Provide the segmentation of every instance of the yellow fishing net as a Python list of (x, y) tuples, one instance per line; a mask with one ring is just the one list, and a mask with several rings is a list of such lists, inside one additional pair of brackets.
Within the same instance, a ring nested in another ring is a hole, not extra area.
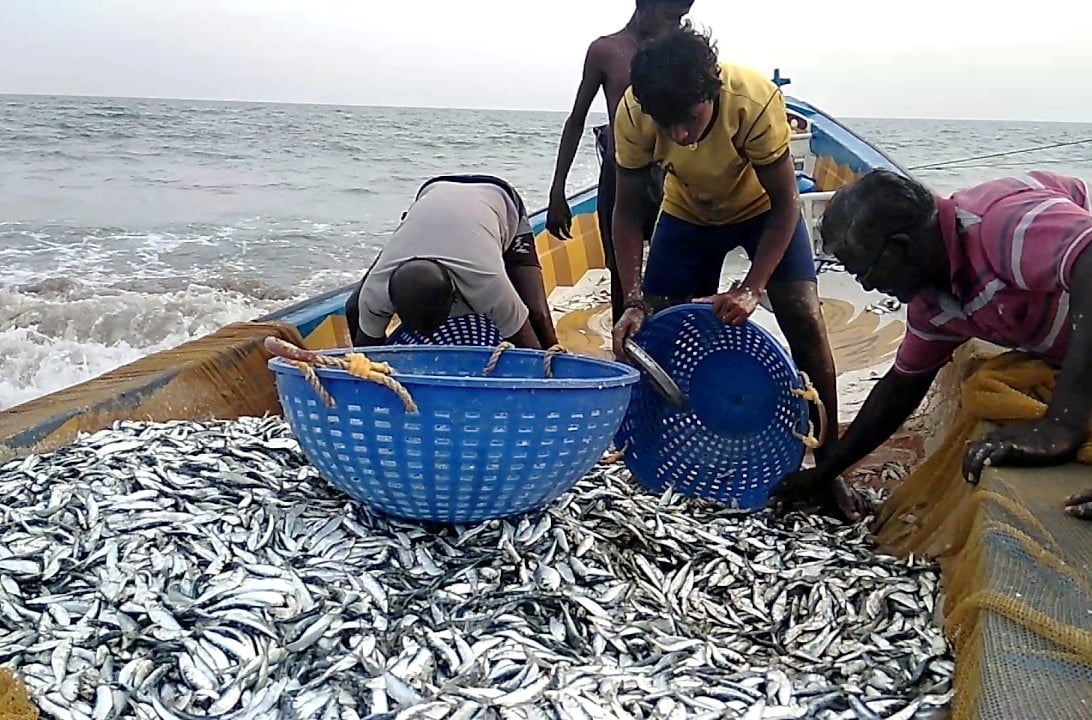
[[(956, 672), (952, 719), (1092, 719), (1092, 524), (1064, 514), (1064, 499), (1074, 492), (1092, 489), (1092, 469), (1076, 464), (1053, 468), (987, 470), (977, 488), (962, 480), (962, 464), (966, 441), (979, 436), (988, 422), (1041, 418), (1053, 391), (1056, 371), (1023, 353), (1009, 352), (986, 361), (962, 385), (962, 407), (942, 445), (910, 475), (881, 508), (875, 529), (878, 542), (888, 553), (929, 555), (940, 562), (945, 582), (944, 623), (955, 654)], [(1091, 441), (1079, 451), (1078, 462), (1092, 465)]]
[(4, 667), (0, 669), (0, 720), (37, 720), (39, 712), (35, 705), (30, 700), (27, 688), (14, 674), (10, 668)]

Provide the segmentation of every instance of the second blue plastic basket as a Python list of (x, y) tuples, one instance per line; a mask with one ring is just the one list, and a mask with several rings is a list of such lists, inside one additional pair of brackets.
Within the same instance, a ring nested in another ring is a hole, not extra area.
[(437, 330), (427, 337), (401, 324), (392, 332), (386, 343), (388, 345), (417, 345), (422, 344), (495, 347), (504, 341), (500, 331), (490, 318), (482, 314), (473, 313), (449, 317)]
[[(446, 523), (467, 523), (537, 510), (567, 491), (601, 458), (618, 428), (639, 375), (635, 369), (621, 363), (564, 353), (551, 358), (552, 377), (545, 377), (543, 351), (506, 349), (489, 375), (483, 372), (494, 351), (490, 348), (418, 345), (365, 348), (369, 360), (391, 363), (394, 378), (407, 389), (417, 406), (417, 413), (407, 411), (393, 390), (336, 368), (317, 368), (315, 372), (336, 405), (326, 406), (298, 368), (278, 357), (269, 360), (285, 416), (306, 456), (332, 485), (383, 514)], [(325, 353), (342, 356), (348, 349)]]
[(770, 333), (750, 320), (739, 327), (726, 325), (712, 313), (710, 304), (690, 303), (669, 308), (648, 319), (633, 339), (669, 374), (688, 398), (689, 406), (681, 411), (671, 406), (645, 378), (635, 387), (629, 408), (614, 441), (617, 447), (625, 447), (624, 461), (641, 485), (658, 493), (671, 484), (681, 494), (705, 497), (751, 509), (765, 505), (771, 491), (785, 474), (799, 469), (806, 451), (802, 438), (808, 431), (808, 401), (791, 391), (805, 386), (790, 356)]

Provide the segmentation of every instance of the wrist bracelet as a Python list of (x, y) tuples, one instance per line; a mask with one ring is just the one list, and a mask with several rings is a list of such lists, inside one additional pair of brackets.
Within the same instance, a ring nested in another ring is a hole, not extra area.
[(647, 306), (643, 299), (633, 299), (625, 302), (623, 306), (623, 310), (634, 309), (640, 309), (646, 316), (648, 313)]

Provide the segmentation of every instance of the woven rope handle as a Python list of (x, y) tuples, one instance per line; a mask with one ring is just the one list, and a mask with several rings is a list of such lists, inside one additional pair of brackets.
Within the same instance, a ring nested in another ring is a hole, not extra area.
[(805, 443), (806, 447), (813, 450), (824, 445), (827, 436), (828, 426), (825, 405), (806, 372), (799, 371), (804, 385), (803, 389), (791, 388), (791, 393), (817, 405), (820, 422), (819, 438), (814, 437), (814, 425), (809, 417), (808, 424), (808, 435), (803, 435), (793, 429), (793, 436)]
[[(494, 350), (491, 356), (487, 362), (483, 371), (483, 375), (489, 375), (494, 371), (502, 354), (507, 350), (516, 347), (508, 341), (502, 341)], [(552, 366), (553, 358), (560, 354), (565, 354), (569, 351), (560, 344), (557, 344), (550, 347), (546, 352), (544, 360), (544, 373), (546, 378), (552, 378)]]
[(503, 352), (516, 346), (507, 341), (503, 341), (495, 348), (491, 356), (484, 367), (483, 374), (486, 375), (490, 375), (496, 367)]
[(315, 366), (335, 367), (343, 370), (354, 376), (386, 387), (396, 394), (402, 402), (407, 412), (418, 413), (418, 407), (409, 392), (402, 384), (390, 376), (395, 371), (388, 363), (372, 361), (361, 353), (348, 353), (340, 357), (329, 356), (301, 348), (280, 338), (269, 336), (264, 341), (265, 349), (271, 354), (282, 358), (299, 369), (325, 405), (332, 408), (335, 404), (333, 397), (326, 391), (314, 370)]
[(555, 344), (546, 351), (544, 362), (544, 373), (547, 378), (552, 378), (552, 362), (555, 357), (560, 354), (567, 354), (568, 350), (559, 344)]

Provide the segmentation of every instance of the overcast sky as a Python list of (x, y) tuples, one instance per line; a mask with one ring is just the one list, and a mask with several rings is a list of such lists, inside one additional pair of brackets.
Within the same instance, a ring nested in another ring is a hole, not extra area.
[[(0, 92), (197, 98), (355, 104), (565, 110), (570, 106), (588, 41), (622, 26), (635, 6), (631, 0), (79, 0), (0, 0)], [(714, 31), (722, 58), (771, 72), (776, 65), (794, 81), (787, 91), (838, 115), (864, 117), (980, 118), (1087, 121), (1092, 115), (1092, 5), (1066, 0), (1008, 5), (991, 0), (921, 0), (898, 4), (859, 0), (742, 3), (731, 0), (696, 0), (691, 18)], [(594, 109), (604, 111), (601, 95)]]

